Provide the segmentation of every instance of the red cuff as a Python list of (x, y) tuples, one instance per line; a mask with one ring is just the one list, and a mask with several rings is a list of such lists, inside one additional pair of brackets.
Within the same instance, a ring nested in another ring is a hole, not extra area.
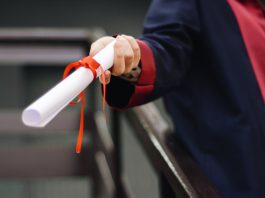
[(156, 76), (156, 70), (155, 63), (152, 51), (148, 45), (144, 42), (140, 40), (137, 40), (139, 46), (141, 51), (141, 73), (138, 81), (134, 88), (134, 92), (131, 97), (127, 107), (129, 107), (139, 105), (145, 102), (146, 97), (151, 94), (154, 88), (154, 84)]

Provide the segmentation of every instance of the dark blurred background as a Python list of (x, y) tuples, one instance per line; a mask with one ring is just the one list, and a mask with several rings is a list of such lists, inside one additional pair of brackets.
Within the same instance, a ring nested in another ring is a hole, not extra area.
[(57, 27), (55, 28), (64, 27), (77, 27), (81, 28), (98, 27), (104, 28), (108, 34), (113, 35), (111, 34), (121, 33), (130, 34), (136, 36), (141, 33), (143, 20), (151, 0), (98, 0), (94, 1), (90, 0), (28, 0), (21, 1), (17, 0), (2, 0), (0, 10), (0, 27)]

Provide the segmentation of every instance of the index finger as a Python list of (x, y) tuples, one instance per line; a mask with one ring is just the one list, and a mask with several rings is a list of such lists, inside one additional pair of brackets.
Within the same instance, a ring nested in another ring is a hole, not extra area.
[(94, 56), (96, 54), (105, 47), (111, 42), (114, 40), (115, 40), (115, 38), (108, 36), (107, 37), (103, 37), (97, 40), (93, 43), (92, 44), (91, 46), (89, 55), (92, 56)]
[(135, 38), (131, 36), (123, 35), (121, 36), (123, 36), (127, 39), (130, 44), (134, 54), (133, 67), (134, 68), (136, 68), (138, 66), (140, 59), (141, 55), (140, 52), (140, 48)]

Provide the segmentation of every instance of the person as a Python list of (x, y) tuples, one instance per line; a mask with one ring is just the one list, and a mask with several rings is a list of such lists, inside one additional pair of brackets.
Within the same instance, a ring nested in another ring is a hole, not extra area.
[[(185, 147), (220, 193), (222, 197), (244, 198), (265, 197), (265, 108), (265, 11), (260, 0), (153, 0), (145, 20), (143, 35), (138, 39), (125, 35), (121, 35), (116, 38), (114, 63), (112, 71), (106, 71), (107, 89), (107, 100), (110, 105), (121, 109), (143, 104), (163, 96), (164, 104), (174, 123), (175, 131), (179, 140)], [(92, 43), (90, 55), (93, 55), (114, 39), (113, 37), (104, 37)]]

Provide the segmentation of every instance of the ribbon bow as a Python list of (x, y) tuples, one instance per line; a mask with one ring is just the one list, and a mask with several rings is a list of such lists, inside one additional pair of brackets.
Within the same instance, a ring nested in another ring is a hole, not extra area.
[[(84, 67), (91, 70), (93, 74), (95, 80), (96, 77), (97, 79), (97, 69), (99, 68), (101, 72), (102, 79), (103, 85), (103, 96), (102, 101), (103, 111), (105, 112), (106, 87), (106, 83), (104, 71), (103, 69), (98, 62), (91, 57), (89, 56), (87, 56), (76, 62), (71, 63), (67, 65), (64, 71), (63, 78), (64, 79), (69, 75), (70, 71), (74, 69), (76, 70), (81, 67)], [(85, 100), (85, 91), (83, 91), (79, 94), (77, 102), (73, 101), (68, 104), (73, 105), (74, 105), (80, 102), (81, 102), (80, 119), (80, 123), (78, 136), (76, 146), (76, 153), (80, 154), (79, 153), (81, 152), (83, 135), (84, 131), (84, 120)]]

